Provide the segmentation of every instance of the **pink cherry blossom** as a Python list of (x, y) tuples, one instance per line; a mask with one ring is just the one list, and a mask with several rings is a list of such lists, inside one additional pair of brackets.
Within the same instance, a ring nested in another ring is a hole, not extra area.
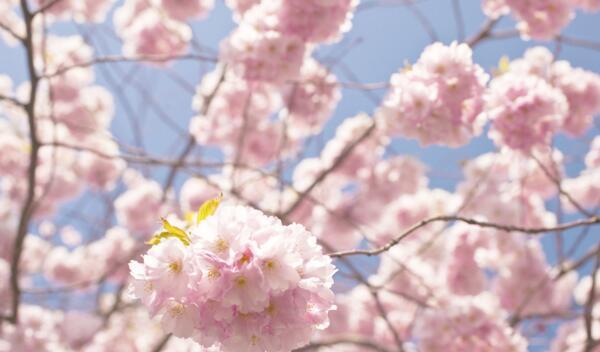
[(510, 148), (529, 152), (535, 147), (548, 145), (551, 138), (563, 124), (568, 112), (568, 103), (561, 91), (553, 87), (541, 79), (535, 76), (505, 74), (492, 80), (486, 99), (486, 108), (485, 113), (492, 121), (492, 126), (489, 133), (497, 145), (510, 147)]
[(569, 0), (553, 0), (549, 1), (541, 0), (528, 1), (526, 2), (515, 0), (483, 0), (483, 7), (484, 11), (489, 17), (496, 18), (510, 12), (517, 21), (517, 26), (523, 38), (529, 38), (545, 40), (549, 40), (559, 34), (563, 28), (567, 26), (574, 16), (573, 11), (573, 1)]
[(493, 297), (481, 296), (473, 300), (453, 300), (439, 309), (428, 310), (416, 321), (415, 332), (420, 350), (427, 352), (446, 351), (450, 352), (469, 351), (479, 351), (490, 350), (502, 352), (523, 352), (527, 350), (527, 343), (521, 335), (513, 331), (501, 318), (502, 312), (495, 303)]
[(120, 33), (124, 41), (123, 50), (124, 54), (130, 56), (166, 56), (183, 54), (186, 50), (192, 34), (190, 28), (185, 24), (173, 19), (166, 18), (156, 9), (150, 8), (145, 10), (135, 17), (129, 24), (124, 27)]
[(298, 37), (283, 34), (273, 30), (260, 31), (250, 25), (243, 24), (221, 42), (220, 51), (220, 57), (226, 63), (241, 77), (249, 81), (280, 83), (298, 78), (304, 57), (307, 50), (304, 42)]
[(205, 17), (212, 8), (214, 4), (214, 0), (183, 0), (185, 1), (177, 0), (151, 0), (156, 6), (160, 6), (167, 14), (168, 16), (181, 21), (185, 21), (191, 18)]
[(342, 33), (349, 31), (354, 10), (358, 2), (357, 0), (330, 0), (326, 1), (316, 0), (267, 0), (261, 2), (259, 6), (255, 6), (245, 14), (244, 20), (259, 26), (276, 30), (286, 35), (296, 36), (307, 42), (331, 42), (339, 40)]
[(277, 219), (267, 217), (259, 211), (244, 206), (222, 205), (212, 215), (189, 228), (188, 243), (172, 237), (157, 244), (148, 251), (142, 262), (130, 262), (133, 279), (133, 295), (138, 298), (154, 313), (160, 315), (162, 327), (177, 336), (190, 337), (207, 348), (219, 341), (223, 351), (236, 351), (242, 349), (250, 351), (288, 351), (306, 344), (314, 330), (328, 326), (327, 312), (334, 309), (331, 288), (334, 269), (329, 258), (323, 255), (314, 237), (300, 225), (284, 225)]
[(586, 154), (585, 159), (585, 164), (587, 168), (592, 169), (600, 167), (600, 136), (596, 136), (598, 137), (595, 137), (590, 145), (590, 149), (588, 153)]
[(159, 184), (154, 181), (143, 180), (120, 195), (115, 201), (115, 205), (117, 218), (121, 224), (131, 231), (139, 233), (144, 233), (147, 237), (158, 225), (158, 218), (159, 212), (162, 206), (162, 191)]
[(479, 66), (473, 63), (471, 49), (465, 44), (452, 43), (449, 47), (438, 42), (426, 48), (415, 65), (393, 75), (390, 82), (391, 89), (378, 112), (377, 117), (392, 136), (402, 136), (417, 139), (424, 146), (436, 143), (455, 147), (465, 144), (472, 137), (480, 133), (486, 118), (480, 114), (483, 106), (483, 93), (488, 77)]
[(596, 0), (575, 0), (573, 1), (576, 6), (580, 7), (586, 11), (591, 12), (596, 12), (600, 10), (600, 1)]
[(337, 81), (334, 75), (313, 59), (309, 59), (304, 62), (297, 82), (288, 84), (282, 100), (286, 103), (286, 110), (282, 114), (289, 126), (288, 128), (292, 137), (296, 138), (303, 137), (307, 135), (319, 133), (322, 129), (324, 124), (331, 114), (335, 106), (340, 99), (340, 94)]
[(569, 133), (573, 135), (580, 135), (586, 131), (591, 125), (594, 116), (600, 113), (600, 76), (595, 73), (578, 68), (574, 68), (566, 61), (557, 61), (552, 68), (552, 84), (561, 90), (567, 99), (569, 106), (568, 114), (564, 122), (563, 128)]

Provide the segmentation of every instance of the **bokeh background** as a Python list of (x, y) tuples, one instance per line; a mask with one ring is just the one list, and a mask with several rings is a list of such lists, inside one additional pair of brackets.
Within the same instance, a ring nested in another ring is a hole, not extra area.
[[(371, 83), (382, 88), (369, 90), (344, 87), (341, 101), (322, 133), (309, 142), (308, 155), (317, 155), (324, 144), (335, 132), (335, 128), (344, 119), (362, 112), (370, 114), (375, 110), (386, 91), (384, 84), (394, 72), (417, 59), (425, 46), (436, 40), (446, 43), (464, 40), (477, 32), (486, 20), (479, 1), (465, 0), (373, 0), (362, 0), (356, 12), (351, 29), (338, 44), (319, 47), (314, 56), (332, 70), (341, 82)], [(191, 103), (195, 88), (205, 73), (213, 69), (213, 63), (188, 60), (174, 62), (165, 67), (127, 63), (102, 64), (95, 67), (97, 84), (104, 86), (114, 94), (115, 112), (111, 129), (117, 140), (129, 146), (142, 148), (151, 155), (167, 157), (177, 155), (184, 146), (189, 121), (193, 114)], [(538, 45), (546, 46), (561, 59), (569, 60), (574, 66), (600, 73), (600, 14), (595, 15), (579, 12), (563, 33), (564, 37), (599, 43), (584, 46), (555, 41), (546, 42), (524, 41), (514, 33), (515, 23), (509, 18), (503, 18), (492, 32), (507, 35), (482, 41), (474, 50), (474, 60), (490, 73), (504, 54), (512, 59), (521, 56), (526, 48)], [(483, 135), (463, 147), (455, 149), (443, 147), (421, 147), (416, 141), (395, 138), (388, 153), (413, 155), (429, 166), (430, 186), (451, 190), (462, 177), (461, 162), (495, 149), (493, 143)], [(194, 42), (190, 51), (217, 57), (219, 43), (235, 26), (231, 13), (221, 0), (217, 0), (213, 10), (206, 19), (192, 22)], [(81, 34), (94, 49), (97, 57), (121, 55), (121, 43), (112, 26), (112, 11), (106, 22), (98, 25), (77, 25), (73, 23), (58, 23), (49, 28), (49, 32), (62, 35)], [(576, 140), (561, 134), (554, 143), (565, 155), (567, 175), (572, 177), (577, 175), (583, 167), (583, 158), (593, 137), (600, 133), (600, 120), (596, 117), (596, 124), (585, 137)], [(102, 216), (103, 202), (97, 202), (98, 195), (87, 193), (80, 198), (66, 205), (58, 215), (58, 223), (73, 225), (85, 234), (93, 230), (93, 223), (75, 219), (72, 215), (75, 210), (91, 218)], [(9, 75), (17, 85), (27, 79), (23, 49), (19, 46), (11, 47), (0, 41), (0, 73)], [(159, 180), (165, 179), (167, 169), (159, 167), (147, 168), (139, 166), (146, 175)], [(221, 155), (215, 149), (200, 147), (193, 152), (217, 160)], [(555, 263), (554, 245), (552, 237), (543, 240), (550, 263)], [(580, 248), (579, 255), (600, 239), (600, 234), (597, 229)], [(360, 259), (361, 267), (366, 273), (377, 265), (377, 259)], [(578, 229), (564, 235), (567, 247), (577, 235)], [(175, 183), (177, 189), (188, 176), (181, 172)], [(531, 351), (543, 351), (544, 346), (533, 346)], [(293, 164), (289, 164), (286, 177), (290, 178)], [(582, 269), (582, 274), (591, 270), (588, 266)], [(549, 203), (548, 208), (552, 210), (557, 205)], [(549, 326), (548, 335), (554, 330)]]

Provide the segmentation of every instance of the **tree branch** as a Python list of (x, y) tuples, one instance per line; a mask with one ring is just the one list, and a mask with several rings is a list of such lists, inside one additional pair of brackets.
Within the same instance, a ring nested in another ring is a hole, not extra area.
[(29, 128), (31, 149), (27, 179), (27, 190), (24, 202), (21, 211), (16, 235), (14, 244), (13, 255), (11, 259), (10, 285), (11, 293), (11, 312), (9, 316), (5, 318), (12, 323), (17, 323), (18, 321), (21, 290), (19, 284), (19, 266), (25, 238), (28, 230), (29, 224), (34, 209), (36, 174), (38, 159), (39, 143), (37, 135), (35, 113), (36, 115), (36, 101), (39, 78), (36, 72), (34, 62), (34, 51), (32, 22), (33, 18), (28, 5), (27, 0), (21, 0), (21, 7), (24, 18), (26, 30), (26, 35), (23, 42), (26, 51), (28, 71), (30, 82), (29, 100), (24, 107), (26, 111)]
[[(164, 184), (163, 185), (163, 201), (168, 191), (171, 187), (175, 179), (177, 172), (182, 165), (189, 154), (193, 149), (196, 144), (195, 137), (190, 135), (188, 139), (187, 143), (183, 150), (178, 157), (175, 164), (171, 168)], [(210, 94), (204, 97), (200, 115), (206, 115), (214, 98), (225, 79), (227, 69), (225, 65), (221, 69), (219, 80)]]
[(364, 347), (373, 351), (382, 352), (393, 352), (379, 345), (375, 342), (369, 339), (363, 337), (357, 336), (342, 336), (334, 339), (318, 341), (313, 342), (308, 345), (294, 350), (293, 352), (302, 352), (315, 350), (319, 348), (329, 347), (337, 345), (347, 344)]
[(458, 216), (438, 216), (421, 221), (414, 225), (393, 240), (381, 247), (369, 250), (364, 250), (358, 249), (354, 250), (330, 253), (329, 257), (337, 258), (346, 256), (359, 255), (374, 256), (387, 251), (396, 245), (415, 231), (433, 222), (445, 222), (456, 221), (487, 228), (493, 228), (509, 232), (521, 232), (529, 234), (537, 234), (554, 231), (562, 231), (581, 226), (599, 224), (600, 222), (600, 217), (596, 216), (585, 219), (562, 224), (554, 227), (542, 228), (530, 228), (492, 223)]

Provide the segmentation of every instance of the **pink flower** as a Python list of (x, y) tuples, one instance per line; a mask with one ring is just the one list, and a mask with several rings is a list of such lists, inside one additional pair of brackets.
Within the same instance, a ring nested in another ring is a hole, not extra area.
[(290, 133), (293, 138), (299, 138), (318, 133), (322, 130), (323, 126), (333, 111), (341, 96), (336, 77), (325, 68), (313, 59), (307, 59), (304, 63), (301, 69), (298, 82), (287, 84), (284, 95), (282, 98), (286, 105), (286, 111), (280, 114), (286, 119)]
[(267, 0), (261, 2), (259, 6), (255, 6), (245, 14), (244, 20), (257, 26), (276, 30), (286, 35), (296, 36), (307, 42), (334, 42), (340, 39), (342, 33), (349, 31), (351, 27), (351, 20), (355, 8), (358, 2), (357, 0)]
[(577, 136), (582, 134), (592, 125), (593, 117), (600, 113), (600, 77), (598, 74), (578, 68), (574, 68), (566, 61), (557, 61), (552, 67), (552, 76), (551, 81), (553, 85), (561, 90), (567, 99), (569, 106), (569, 110), (563, 127), (569, 134)]
[(465, 144), (472, 137), (480, 133), (485, 119), (480, 113), (483, 106), (483, 94), (488, 77), (480, 67), (472, 62), (472, 51), (466, 44), (452, 43), (449, 47), (438, 42), (426, 48), (416, 64), (393, 75), (390, 82), (392, 87), (376, 115), (384, 130), (392, 136), (402, 136), (417, 139), (422, 145), (441, 144), (456, 147)]
[(115, 201), (115, 208), (118, 221), (128, 229), (133, 232), (144, 233), (146, 236), (158, 226), (157, 218), (162, 207), (162, 190), (158, 182), (143, 180), (139, 183), (134, 185), (128, 190), (121, 194)]
[(579, 7), (580, 7), (586, 11), (591, 12), (596, 12), (600, 10), (600, 1), (596, 0), (573, 0), (574, 4)]
[(502, 318), (502, 312), (493, 298), (489, 296), (479, 296), (474, 299), (454, 299), (438, 309), (427, 310), (418, 316), (415, 326), (415, 334), (417, 338), (419, 349), (424, 352), (452, 352), (493, 350), (499, 352), (525, 352), (527, 348), (526, 340), (517, 332), (510, 328)]
[(590, 145), (590, 149), (588, 153), (586, 154), (585, 159), (585, 164), (588, 169), (600, 168), (600, 136), (596, 136), (598, 137), (595, 137)]
[[(181, 238), (166, 238), (148, 251), (142, 263), (130, 262), (131, 273), (134, 278), (132, 293), (153, 312), (159, 312), (163, 329), (177, 336), (191, 337), (197, 342), (208, 347), (218, 342), (225, 351), (290, 351), (307, 343), (314, 331), (328, 326), (328, 312), (333, 309), (332, 277), (334, 270), (329, 257), (324, 256), (314, 237), (299, 225), (283, 226), (279, 220), (268, 217), (256, 210), (245, 206), (222, 205), (215, 212), (187, 229), (175, 229), (170, 225), (164, 230), (179, 233)], [(173, 267), (182, 268), (175, 277)]]
[(189, 178), (182, 186), (180, 192), (180, 206), (184, 213), (193, 212), (197, 211), (200, 206), (206, 201), (218, 194), (218, 189), (204, 180), (199, 178)]
[[(517, 21), (517, 26), (523, 38), (529, 38), (545, 40), (549, 40), (559, 34), (564, 27), (566, 27), (574, 16), (573, 11), (573, 7), (577, 1), (569, 0), (533, 0), (529, 1), (509, 0), (483, 0), (483, 8), (486, 15), (492, 18), (496, 18), (510, 12)], [(586, 8), (593, 8), (595, 5), (588, 5), (587, 0), (582, 0), (579, 6)]]
[(123, 53), (128, 56), (174, 56), (182, 54), (187, 50), (187, 47), (192, 35), (191, 29), (185, 24), (175, 20), (163, 17), (157, 9), (149, 8), (136, 15), (133, 20), (120, 31), (120, 35), (124, 40)]
[(455, 294), (460, 295), (476, 295), (487, 289), (487, 280), (480, 264), (476, 259), (476, 253), (479, 248), (485, 246), (488, 234), (482, 229), (461, 224), (457, 224), (451, 230), (453, 237), (453, 247), (449, 256), (449, 260), (447, 268), (446, 278), (449, 289)]
[(246, 80), (251, 81), (278, 83), (282, 83), (289, 80), (294, 80), (298, 78), (306, 50), (305, 43), (298, 37), (283, 34), (272, 30), (260, 31), (250, 25), (243, 24), (222, 41), (220, 55), (222, 60), (226, 63), (240, 76)]
[(570, 308), (571, 297), (577, 278), (577, 272), (572, 272), (560, 280), (553, 280), (551, 271), (547, 263), (540, 245), (538, 241), (521, 239), (514, 242), (502, 260), (502, 268), (494, 284), (494, 291), (498, 296), (502, 307), (510, 312), (518, 312), (523, 315), (534, 314), (547, 314), (564, 312)]
[[(258, 124), (267, 122), (269, 118), (281, 105), (277, 87), (272, 85), (258, 82), (249, 82), (228, 71), (215, 94), (210, 104), (208, 111), (193, 118), (190, 127), (190, 131), (199, 143), (212, 144), (222, 146), (237, 147), (242, 131)], [(220, 72), (214, 71), (206, 74), (196, 91), (193, 102), (193, 109), (199, 113), (203, 112), (205, 97), (209, 96), (218, 84)]]
[[(384, 151), (384, 147), (389, 143), (389, 139), (384, 136), (382, 130), (373, 127), (376, 122), (366, 114), (362, 113), (350, 118), (347, 118), (337, 127), (335, 136), (327, 142), (321, 153), (320, 159), (324, 168), (331, 167), (347, 148), (355, 144), (352, 150), (334, 170), (334, 173), (351, 178), (358, 174), (363, 170), (372, 168)], [(361, 143), (357, 142), (362, 138)]]
[(247, 11), (253, 7), (261, 2), (261, 0), (225, 0), (226, 5), (233, 11), (234, 15), (234, 19), (239, 22)]
[(119, 149), (116, 143), (109, 139), (102, 139), (99, 138), (86, 141), (86, 147), (92, 151), (82, 151), (78, 157), (76, 168), (78, 173), (85, 178), (86, 182), (94, 189), (99, 190), (107, 190), (112, 189), (115, 185), (117, 180), (126, 167), (125, 162), (119, 158)]
[(160, 7), (165, 11), (167, 15), (177, 20), (184, 21), (193, 18), (205, 17), (212, 8), (214, 4), (214, 0), (151, 0), (155, 5)]
[(493, 122), (489, 134), (498, 146), (506, 146), (526, 152), (530, 151), (535, 147), (545, 146), (549, 144), (551, 138), (561, 127), (567, 115), (568, 104), (561, 91), (553, 87), (540, 78), (530, 75), (518, 75), (508, 73), (492, 80), (486, 100), (486, 113)]

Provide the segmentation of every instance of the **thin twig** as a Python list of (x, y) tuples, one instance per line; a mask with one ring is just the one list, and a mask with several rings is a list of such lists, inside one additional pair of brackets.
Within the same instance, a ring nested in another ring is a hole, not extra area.
[(48, 10), (59, 2), (64, 0), (50, 0), (36, 10), (31, 14), (31, 17), (34, 17)]
[(496, 18), (498, 19), (488, 19), (483, 25), (479, 31), (472, 37), (465, 42), (471, 47), (474, 47), (479, 44), (482, 40), (486, 39), (491, 33), (492, 30), (500, 18)]
[[(163, 201), (168, 191), (171, 187), (175, 179), (178, 170), (183, 164), (185, 160), (196, 144), (195, 136), (190, 135), (186, 144), (183, 151), (179, 155), (175, 164), (171, 168), (163, 186)], [(203, 116), (207, 114), (213, 99), (216, 95), (218, 91), (225, 79), (227, 69), (224, 65), (220, 70), (220, 75), (219, 79), (214, 88), (210, 94), (204, 97), (200, 115)]]
[(369, 250), (364, 250), (358, 249), (354, 250), (330, 253), (329, 256), (335, 258), (347, 256), (358, 255), (374, 256), (387, 251), (396, 245), (405, 238), (415, 231), (433, 222), (443, 222), (458, 221), (477, 226), (496, 229), (509, 232), (520, 232), (530, 234), (537, 234), (555, 231), (562, 231), (581, 226), (600, 224), (600, 217), (596, 216), (585, 219), (562, 224), (554, 227), (540, 228), (531, 228), (493, 223), (457, 216), (437, 216), (422, 221), (414, 225), (393, 240), (381, 247)]
[(351, 345), (363, 347), (369, 349), (373, 351), (382, 352), (392, 352), (392, 350), (389, 350), (377, 344), (376, 342), (366, 338), (358, 336), (342, 336), (334, 339), (318, 341), (313, 342), (306, 346), (294, 350), (293, 352), (303, 352), (316, 350), (320, 348), (333, 346), (340, 345)]
[(335, 170), (351, 153), (357, 145), (358, 145), (371, 135), (371, 133), (375, 130), (376, 124), (373, 120), (372, 124), (371, 124), (360, 137), (346, 147), (334, 161), (330, 167), (319, 174), (319, 176), (312, 182), (310, 186), (301, 193), (287, 210), (280, 214), (279, 218), (285, 218), (291, 214), (302, 202), (311, 192), (311, 191), (327, 178), (327, 176)]
[(202, 61), (217, 62), (217, 58), (196, 54), (186, 54), (182, 55), (164, 55), (148, 56), (150, 55), (132, 57), (118, 56), (110, 56), (98, 57), (86, 62), (78, 63), (60, 68), (53, 72), (45, 74), (42, 78), (50, 78), (61, 75), (73, 69), (89, 67), (100, 64), (116, 63), (135, 62), (149, 62), (162, 63), (175, 60), (179, 61), (183, 60)]

